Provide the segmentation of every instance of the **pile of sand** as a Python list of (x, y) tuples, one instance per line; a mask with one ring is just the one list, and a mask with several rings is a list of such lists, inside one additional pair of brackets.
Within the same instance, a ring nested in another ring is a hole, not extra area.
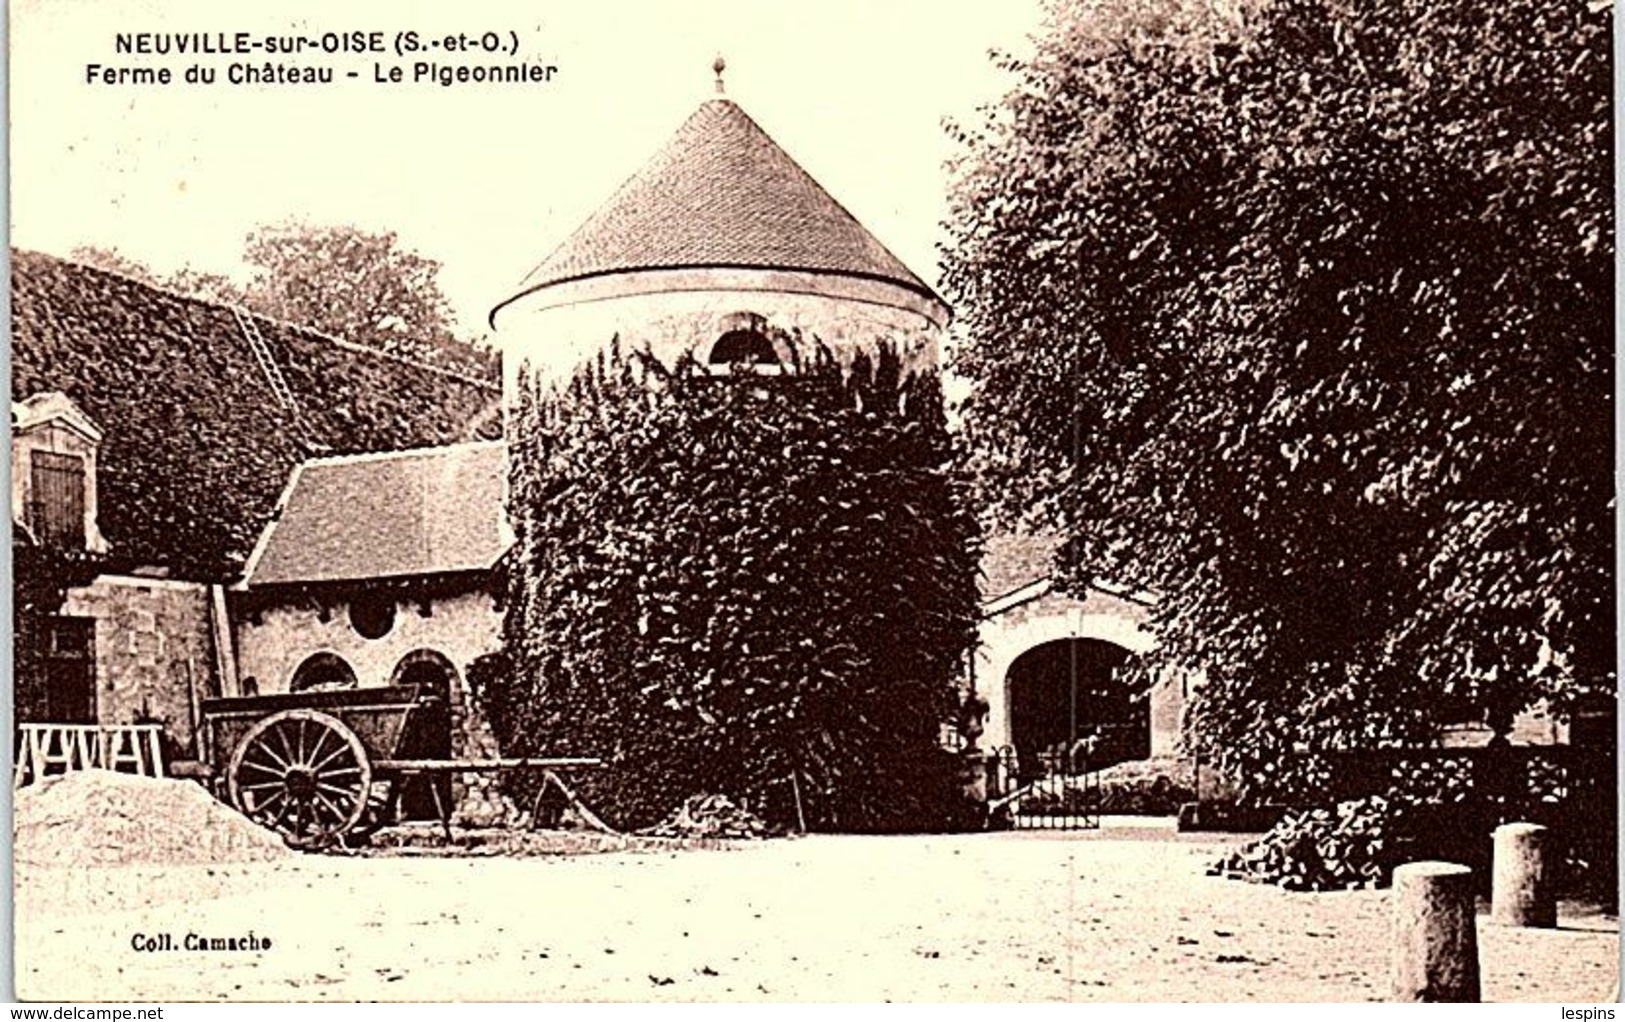
[(293, 855), (277, 834), (256, 824), (211, 796), (194, 781), (152, 778), (101, 770), (84, 770), (50, 778), (16, 791), (14, 804), (15, 860), (20, 863), (67, 867), (143, 864), (192, 864), (264, 861)]

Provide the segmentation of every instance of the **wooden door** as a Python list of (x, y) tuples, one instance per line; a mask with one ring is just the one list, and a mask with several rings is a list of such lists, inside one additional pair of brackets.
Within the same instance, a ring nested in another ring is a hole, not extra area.
[(42, 699), (45, 722), (54, 723), (93, 724), (97, 721), (95, 687), (94, 619), (58, 616), (46, 621), (44, 647), (41, 662)]
[(36, 450), (30, 453), (31, 479), (30, 526), (37, 540), (46, 545), (79, 549), (84, 548), (85, 476), (83, 459), (75, 455)]

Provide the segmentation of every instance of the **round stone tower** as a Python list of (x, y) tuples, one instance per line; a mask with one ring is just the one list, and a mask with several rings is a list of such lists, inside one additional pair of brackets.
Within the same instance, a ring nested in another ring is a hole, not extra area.
[(560, 380), (618, 336), (624, 350), (649, 350), (669, 364), (687, 352), (719, 373), (744, 362), (763, 372), (792, 363), (792, 347), (823, 344), (841, 361), (888, 344), (901, 355), (906, 368), (936, 370), (940, 333), (950, 316), (946, 304), (819, 185), (736, 104), (720, 96), (701, 104), (655, 156), (525, 278), (517, 292), (490, 312), (504, 354), (509, 398), (521, 365), (539, 382)]

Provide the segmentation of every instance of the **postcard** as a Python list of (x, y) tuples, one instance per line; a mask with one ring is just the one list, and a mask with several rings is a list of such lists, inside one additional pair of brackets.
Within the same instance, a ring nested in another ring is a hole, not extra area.
[(18, 0), (9, 13), (15, 996), (22, 1001), (1285, 1002), (1616, 1000), (1618, 996), (1611, 6), (1520, 0), (1503, 5), (1041, 0), (1011, 4), (689, 2)]

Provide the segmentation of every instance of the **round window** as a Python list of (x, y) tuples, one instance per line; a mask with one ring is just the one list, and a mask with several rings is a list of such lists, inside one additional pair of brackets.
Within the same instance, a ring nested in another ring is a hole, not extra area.
[(396, 609), (394, 601), (390, 599), (369, 596), (358, 598), (349, 604), (349, 615), (351, 624), (357, 633), (368, 639), (378, 639), (389, 633), (393, 626)]

